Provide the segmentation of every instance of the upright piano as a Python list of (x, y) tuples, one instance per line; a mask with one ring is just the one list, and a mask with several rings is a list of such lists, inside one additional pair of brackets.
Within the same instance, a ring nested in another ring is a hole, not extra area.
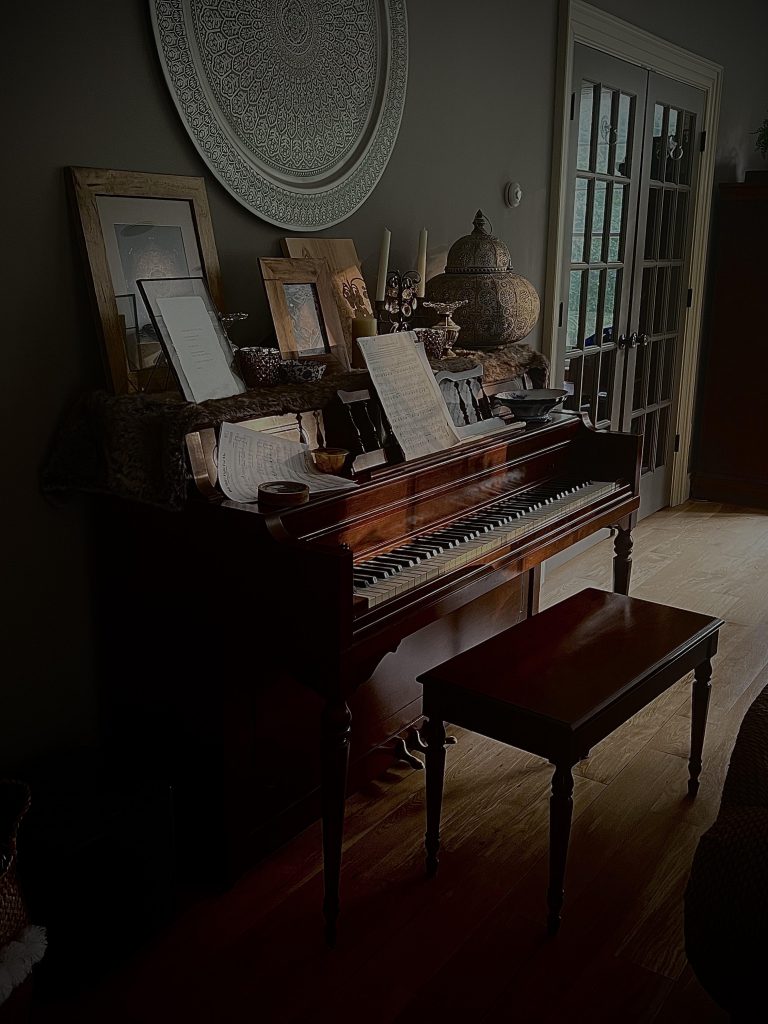
[(509, 430), (468, 441), (438, 454), (369, 471), (355, 490), (277, 512), (260, 513), (258, 507), (222, 499), (197, 503), (190, 511), (191, 535), (215, 537), (217, 567), (229, 570), (235, 592), (237, 578), (250, 580), (261, 594), (251, 653), (254, 668), (260, 658), (255, 643), (273, 645), (289, 672), (322, 698), (322, 802), (325, 887), (324, 909), (328, 938), (333, 941), (338, 911), (343, 819), (352, 722), (349, 700), (403, 646), (411, 652), (400, 668), (414, 678), (422, 670), (537, 611), (540, 565), (546, 559), (603, 528), (615, 527), (614, 590), (628, 592), (633, 528), (639, 504), (640, 438), (634, 435), (595, 431), (581, 415), (553, 414), (551, 422), (522, 432)]

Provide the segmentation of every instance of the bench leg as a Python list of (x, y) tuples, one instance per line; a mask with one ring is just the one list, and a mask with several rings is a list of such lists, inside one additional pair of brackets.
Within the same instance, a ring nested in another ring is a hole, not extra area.
[(613, 580), (613, 592), (628, 596), (631, 575), (633, 540), (630, 529), (623, 529), (619, 526), (614, 541)]
[(425, 723), (422, 730), (426, 743), (425, 759), (426, 791), (426, 811), (427, 825), (425, 837), (427, 875), (431, 877), (436, 874), (438, 866), (438, 852), (440, 844), (440, 824), (446, 755), (445, 746), (446, 735), (444, 722), (437, 718), (430, 718)]
[(336, 943), (336, 924), (339, 911), (339, 892), (346, 790), (351, 726), (351, 713), (346, 702), (328, 702), (324, 710), (322, 721), (322, 830), (324, 877), (324, 900), (323, 904), (326, 940), (331, 947)]
[(564, 881), (572, 816), (574, 780), (571, 765), (556, 765), (552, 781), (552, 792), (550, 802), (550, 837), (548, 907), (547, 929), (550, 935), (554, 935), (559, 928), (564, 897)]
[(702, 755), (711, 688), (711, 678), (712, 672), (710, 660), (705, 660), (695, 670), (695, 676), (692, 689), (692, 705), (691, 746), (689, 764), (689, 775), (688, 790), (689, 796), (694, 797), (699, 789), (699, 778), (702, 768)]

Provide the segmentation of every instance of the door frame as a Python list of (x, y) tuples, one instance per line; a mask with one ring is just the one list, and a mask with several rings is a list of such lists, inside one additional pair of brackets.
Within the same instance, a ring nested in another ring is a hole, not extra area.
[(674, 429), (680, 440), (673, 457), (670, 505), (684, 502), (690, 494), (690, 457), (701, 331), (717, 136), (723, 73), (722, 66), (662, 39), (580, 0), (560, 0), (557, 70), (550, 195), (544, 316), (543, 352), (550, 359), (552, 383), (559, 384), (563, 376), (562, 354), (558, 350), (558, 328), (562, 283), (562, 249), (567, 229), (564, 215), (571, 183), (568, 176), (568, 140), (570, 128), (570, 101), (574, 46), (580, 43), (702, 90), (706, 96), (702, 126), (707, 141), (701, 157), (694, 197), (694, 212), (689, 286), (692, 290), (692, 305), (687, 309), (682, 344), (680, 377)]

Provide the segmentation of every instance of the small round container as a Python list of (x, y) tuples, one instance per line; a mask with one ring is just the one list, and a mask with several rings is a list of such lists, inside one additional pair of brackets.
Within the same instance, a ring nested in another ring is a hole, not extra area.
[(321, 379), (326, 369), (326, 363), (305, 359), (291, 359), (282, 361), (279, 368), (280, 377), (284, 382), (301, 383), (315, 383)]
[(276, 385), (280, 380), (280, 374), (281, 356), (279, 350), (273, 348), (255, 347), (242, 347), (237, 350), (236, 357), (238, 368), (247, 387), (251, 388)]
[(349, 450), (342, 448), (333, 448), (321, 447), (312, 451), (313, 458), (316, 466), (319, 471), (325, 473), (337, 473), (342, 470), (349, 455)]
[(265, 510), (276, 508), (292, 507), (306, 503), (309, 499), (309, 491), (306, 485), (290, 481), (275, 480), (277, 481), (269, 481), (259, 485), (258, 492), (258, 503), (260, 509)]

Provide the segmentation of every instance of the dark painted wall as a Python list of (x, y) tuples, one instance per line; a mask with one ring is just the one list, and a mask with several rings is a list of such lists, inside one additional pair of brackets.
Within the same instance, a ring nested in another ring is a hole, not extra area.
[[(38, 491), (38, 470), (60, 415), (81, 393), (101, 384), (101, 367), (80, 263), (67, 211), (62, 168), (70, 164), (206, 175), (228, 306), (252, 313), (241, 339), (260, 339), (269, 326), (256, 257), (277, 253), (281, 232), (257, 220), (209, 177), (176, 114), (161, 75), (144, 0), (39, 0), (11, 6), (6, 15), (5, 47), (0, 71), (5, 119), (2, 199), (3, 372), (0, 376), (3, 449), (3, 681), (0, 711), (0, 759), (74, 743), (94, 734), (96, 686), (92, 668), (89, 590), (84, 557), (89, 528), (87, 504), (76, 501), (59, 508), (47, 504)], [(419, 227), (429, 226), (432, 265), (456, 237), (469, 229), (476, 207), (481, 206), (510, 247), (515, 266), (543, 290), (557, 22), (556, 0), (409, 0), (411, 67), (405, 116), (396, 150), (376, 191), (353, 217), (326, 234), (353, 236), (371, 282), (382, 225), (393, 230), (393, 263), (413, 263)], [(748, 131), (757, 125), (768, 103), (768, 71), (764, 57), (768, 9), (762, 0), (735, 0), (727, 6), (697, 0), (602, 0), (599, 6), (726, 65), (718, 161), (720, 177), (740, 177), (745, 165), (759, 166)], [(501, 193), (507, 179), (520, 181), (526, 196), (518, 210), (504, 209)]]

